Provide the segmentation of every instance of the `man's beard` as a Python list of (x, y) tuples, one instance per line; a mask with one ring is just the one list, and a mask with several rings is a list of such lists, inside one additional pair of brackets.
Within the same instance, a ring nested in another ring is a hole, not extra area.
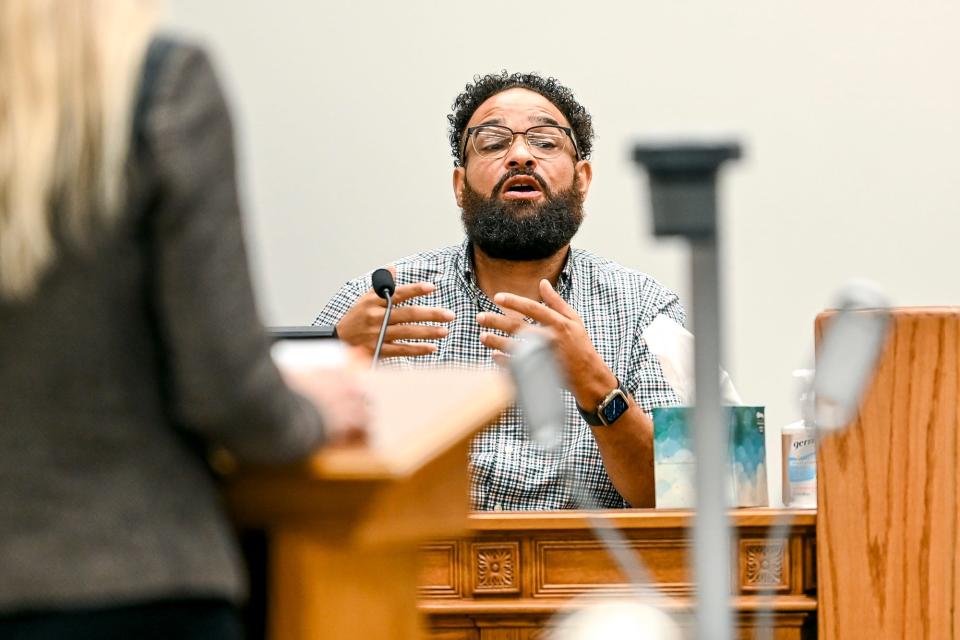
[[(539, 175), (531, 171), (514, 169), (505, 174), (487, 197), (474, 191), (465, 179), (462, 203), (462, 220), (466, 234), (471, 243), (491, 258), (519, 261), (540, 260), (553, 255), (568, 244), (577, 231), (583, 219), (583, 196), (576, 187), (576, 177), (569, 189), (553, 194)], [(518, 175), (529, 175), (538, 181), (543, 194), (543, 202), (523, 200), (502, 201), (496, 197), (506, 179)]]

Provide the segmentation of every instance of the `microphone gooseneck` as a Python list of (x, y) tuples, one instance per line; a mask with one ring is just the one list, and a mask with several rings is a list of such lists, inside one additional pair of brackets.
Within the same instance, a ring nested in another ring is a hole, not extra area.
[(380, 268), (373, 272), (371, 279), (373, 288), (377, 295), (386, 300), (386, 308), (384, 317), (382, 322), (371, 365), (371, 369), (375, 369), (379, 361), (381, 351), (392, 310), (393, 302), (392, 300), (396, 287), (393, 275), (388, 269)]

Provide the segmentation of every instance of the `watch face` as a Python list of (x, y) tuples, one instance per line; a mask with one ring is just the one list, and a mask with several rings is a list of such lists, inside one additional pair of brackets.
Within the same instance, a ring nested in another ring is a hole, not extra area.
[(602, 409), (603, 416), (607, 423), (612, 423), (624, 413), (628, 408), (628, 403), (622, 394), (618, 393), (612, 397), (608, 403)]

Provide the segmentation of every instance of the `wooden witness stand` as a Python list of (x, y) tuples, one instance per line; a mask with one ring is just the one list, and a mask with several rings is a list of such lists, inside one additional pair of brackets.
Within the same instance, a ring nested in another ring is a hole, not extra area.
[[(762, 588), (773, 591), (773, 638), (809, 638), (816, 609), (818, 636), (824, 640), (960, 638), (960, 308), (906, 308), (893, 310), (890, 335), (858, 417), (846, 431), (823, 437), (818, 446), (818, 512), (791, 511), (795, 518), (788, 533), (769, 537), (769, 530), (779, 514), (773, 508), (731, 511), (735, 545), (733, 599), (739, 638), (754, 638)], [(628, 588), (577, 513), (555, 514), (475, 514), (471, 519), (471, 535), (467, 539), (438, 542), (424, 549), (421, 608), (428, 614), (435, 640), (525, 640), (536, 638), (571, 596), (621, 594)], [(604, 515), (627, 536), (629, 546), (643, 559), (660, 591), (678, 598), (681, 608), (692, 592), (685, 561), (690, 513), (663, 511), (633, 511)], [(815, 332), (818, 342), (832, 314), (818, 315)]]
[(428, 538), (460, 535), (466, 530), (468, 507), (467, 449), (471, 436), (505, 409), (513, 394), (507, 378), (496, 373), (433, 371), (371, 373), (373, 423), (368, 447), (322, 450), (305, 464), (272, 468), (244, 468), (228, 479), (225, 496), (239, 525), (266, 529), (268, 538), (268, 636), (276, 640), (317, 639), (411, 640), (421, 637), (416, 607), (417, 547)]
[[(465, 640), (529, 640), (544, 638), (543, 629), (577, 597), (623, 595), (631, 590), (579, 512), (467, 514), (467, 445), (472, 434), (510, 401), (509, 383), (495, 374), (421, 372), (379, 377), (374, 440), (368, 448), (322, 452), (301, 467), (245, 470), (230, 481), (226, 492), (239, 523), (268, 529), (270, 539), (269, 634), (272, 639), (331, 638)], [(772, 508), (731, 511), (733, 534), (731, 593), (739, 639), (754, 638), (758, 626), (772, 622), (774, 640), (811, 638), (814, 617), (819, 638), (960, 638), (960, 309), (895, 309), (890, 339), (856, 422), (846, 431), (820, 440), (818, 462), (818, 511), (791, 511), (791, 528), (779, 529), (784, 512)], [(683, 511), (629, 510), (603, 514), (647, 566), (656, 585), (668, 596), (667, 608), (682, 612), (692, 601), (693, 586), (687, 564), (692, 514)], [(418, 631), (418, 583), (420, 612), (429, 624), (425, 637)], [(816, 333), (819, 338), (830, 314), (817, 317)], [(768, 622), (759, 615), (772, 604), (773, 614)]]
[[(508, 382), (498, 375), (467, 372), (379, 372), (373, 379), (376, 400), (372, 442), (365, 448), (321, 451), (305, 464), (270, 468), (245, 468), (227, 477), (226, 496), (238, 524), (268, 531), (268, 637), (275, 640), (344, 639), (526, 640), (540, 637), (541, 630), (578, 595), (625, 595), (631, 590), (580, 512), (505, 513), (468, 514), (467, 446), (473, 433), (496, 416), (512, 397)], [(816, 607), (812, 572), (814, 512), (792, 511), (791, 529), (772, 541), (767, 539), (771, 527), (783, 513), (771, 510), (740, 510), (732, 513), (739, 570), (731, 587), (741, 629), (753, 632), (759, 610), (773, 603), (774, 640), (797, 640)], [(603, 518), (623, 532), (676, 613), (690, 606), (693, 587), (687, 566), (692, 513), (684, 511), (630, 510), (608, 512)], [(419, 621), (428, 622), (424, 634)]]

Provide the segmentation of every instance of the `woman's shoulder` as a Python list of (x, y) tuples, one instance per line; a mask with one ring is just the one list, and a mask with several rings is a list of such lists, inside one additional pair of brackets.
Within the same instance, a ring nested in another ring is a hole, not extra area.
[(142, 93), (146, 95), (150, 104), (160, 107), (183, 98), (186, 95), (201, 96), (205, 94), (212, 95), (220, 95), (220, 89), (213, 63), (210, 55), (202, 44), (166, 34), (159, 34), (153, 38), (148, 46), (144, 60), (142, 76)]

